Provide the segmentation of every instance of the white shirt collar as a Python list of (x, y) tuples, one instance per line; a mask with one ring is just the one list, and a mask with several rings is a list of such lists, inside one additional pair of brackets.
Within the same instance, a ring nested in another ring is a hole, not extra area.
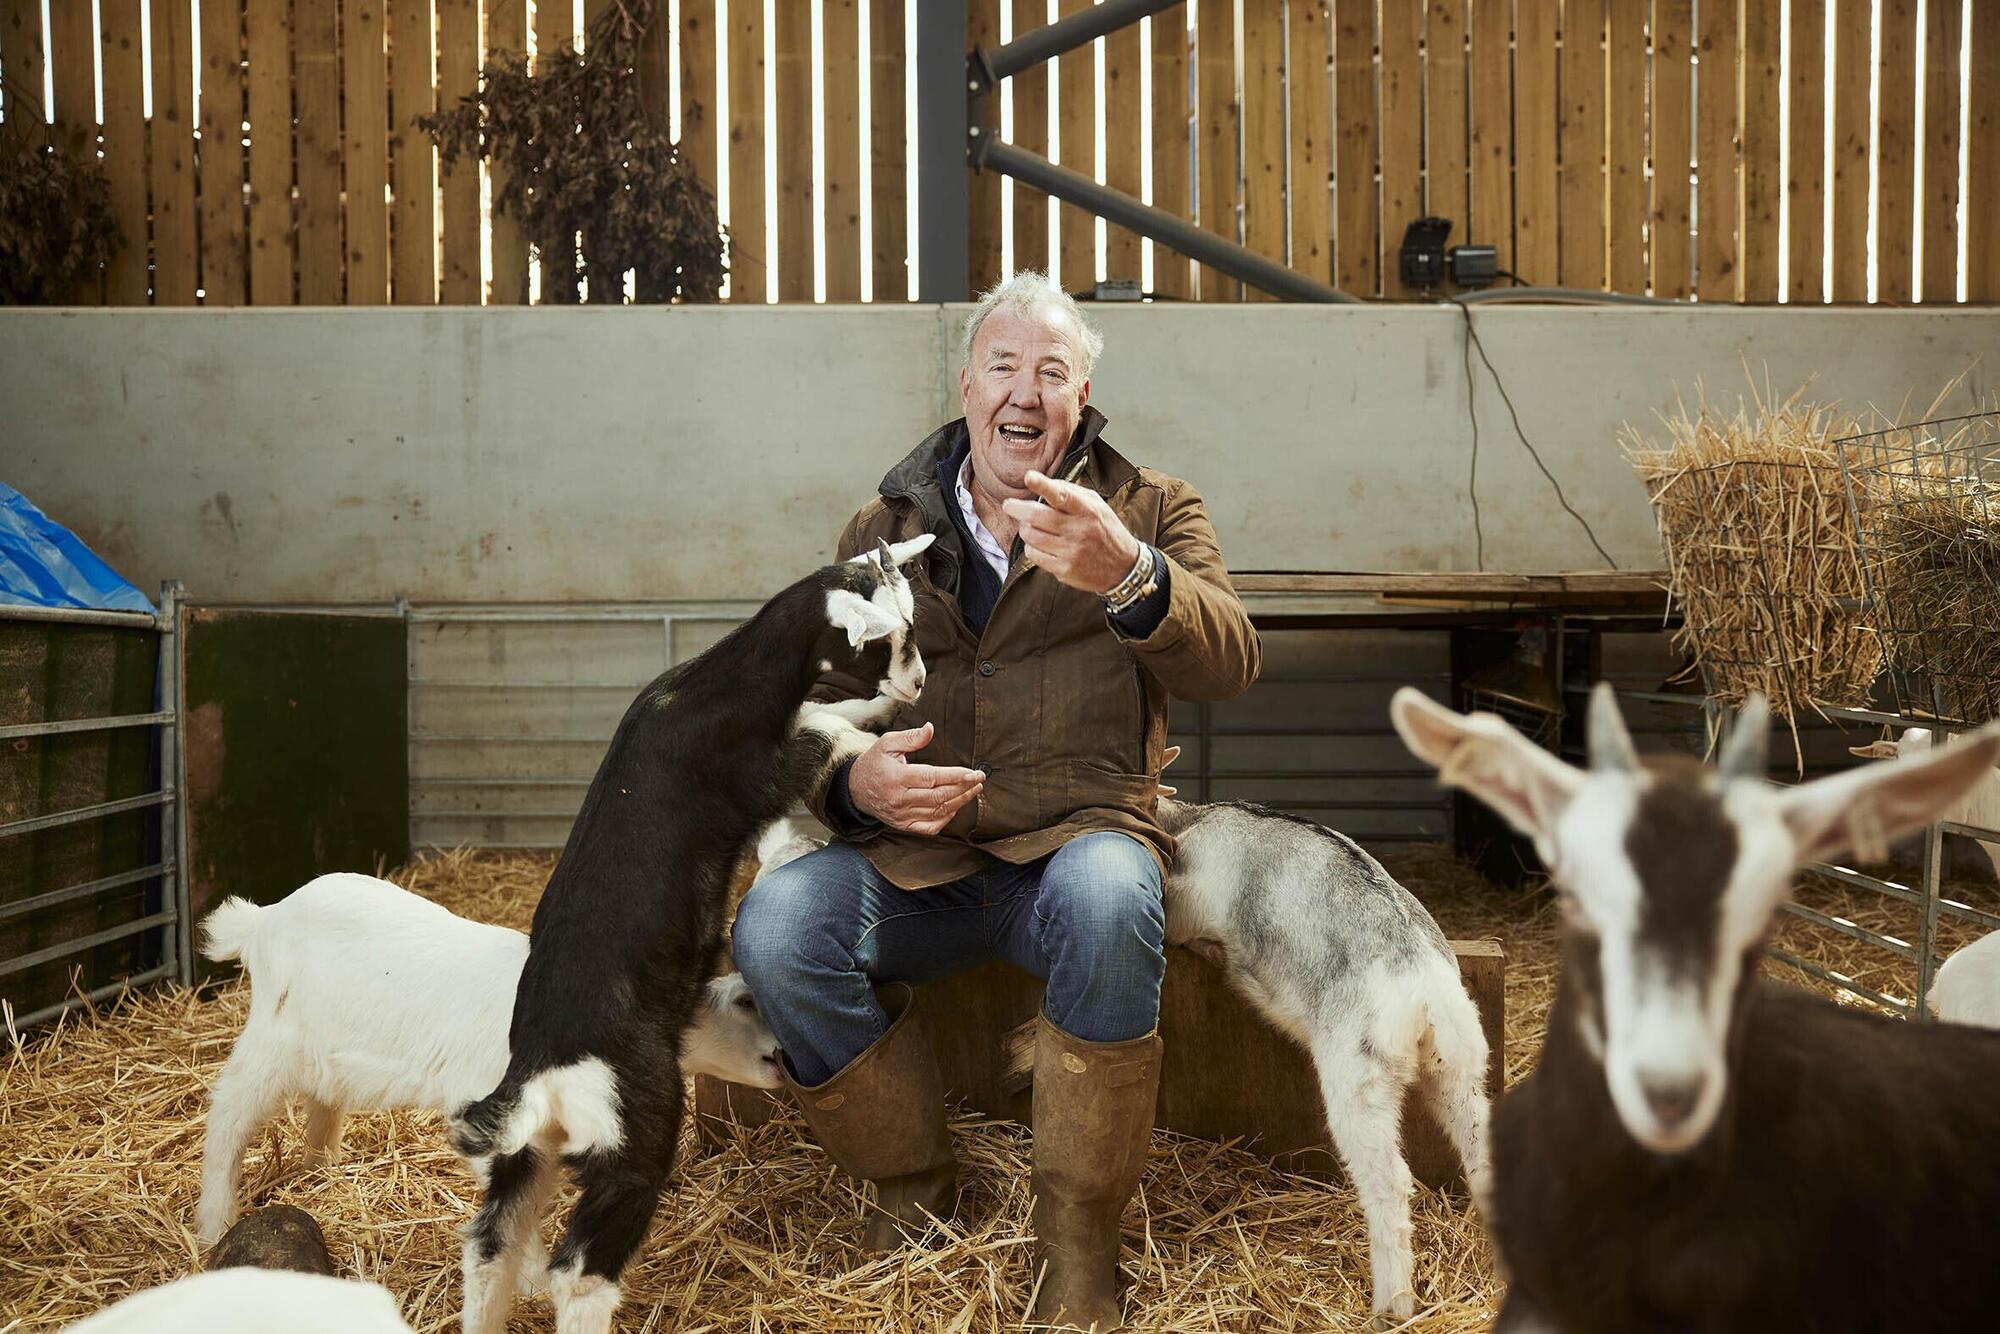
[(960, 467), (955, 484), (955, 495), (963, 518), (980, 553), (1004, 582), (1009, 566), (1008, 555), (980, 519), (977, 514), (969, 488), (971, 473), (971, 459), (969, 454)]

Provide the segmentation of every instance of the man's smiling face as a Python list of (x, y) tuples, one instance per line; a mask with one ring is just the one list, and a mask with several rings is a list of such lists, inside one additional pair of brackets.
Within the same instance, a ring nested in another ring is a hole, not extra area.
[(961, 371), (961, 396), (971, 442), (972, 470), (979, 488), (996, 499), (1031, 496), (1024, 479), (1029, 470), (1051, 473), (1068, 447), (1089, 395), (1089, 381), (1076, 374), (1081, 358), (1075, 331), (1060, 313), (1031, 312), (1005, 307), (993, 311), (979, 326), (968, 365)]

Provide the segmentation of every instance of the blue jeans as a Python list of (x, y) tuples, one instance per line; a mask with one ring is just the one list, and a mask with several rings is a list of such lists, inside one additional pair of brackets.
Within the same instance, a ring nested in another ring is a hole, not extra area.
[(1050, 856), (1022, 866), (997, 864), (956, 882), (917, 891), (902, 890), (880, 874), (857, 847), (837, 842), (784, 865), (755, 884), (739, 907), (733, 930), (733, 955), (801, 1085), (816, 1086), (840, 1071), (885, 1033), (888, 1021), (872, 990), (872, 982), (930, 982), (1000, 958), (1046, 980), (1044, 1013), (1057, 1027), (1084, 1041), (1113, 1042), (1144, 1036), (1158, 1024), (1165, 922), (1160, 869), (1146, 847), (1126, 834), (1104, 831), (1078, 837)]

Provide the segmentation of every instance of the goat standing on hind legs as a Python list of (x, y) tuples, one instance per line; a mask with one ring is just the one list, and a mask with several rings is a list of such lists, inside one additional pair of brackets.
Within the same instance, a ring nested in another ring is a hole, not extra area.
[(617, 727), (535, 914), (512, 1013), (509, 1064), (497, 1088), (453, 1117), (452, 1142), (462, 1154), (491, 1156), (486, 1197), (466, 1236), (464, 1263), (466, 1334), (501, 1334), (523, 1254), (562, 1163), (581, 1187), (577, 1206), (550, 1263), (549, 1286), (562, 1334), (606, 1332), (620, 1297), (618, 1276), (643, 1239), (673, 1163), (684, 1101), (681, 1044), (720, 955), (731, 870), (751, 838), (853, 754), (838, 737), (801, 718), (808, 689), (827, 670), (848, 672), (896, 701), (915, 701), (926, 675), (911, 632), (912, 597), (900, 566), (931, 544), (927, 535), (818, 570), (775, 596), (754, 617), (693, 661), (665, 673), (640, 693)]
[(1561, 897), (1563, 970), (1539, 1066), (1498, 1104), (1493, 1125), (1495, 1204), (1490, 1226), (1511, 1287), (1495, 1328), (1502, 1331), (1739, 1330), (1947, 1331), (1994, 1327), (1991, 1257), (2000, 1238), (2000, 1033), (1875, 1017), (1754, 977), (1771, 924), (1801, 865), (1881, 842), (1929, 821), (1989, 773), (2000, 753), (2000, 729), (1989, 727), (1944, 750), (1780, 789), (1764, 781), (1769, 715), (1760, 697), (1747, 704), (1715, 770), (1673, 756), (1639, 760), (1607, 686), (1590, 703), (1590, 771), (1568, 767), (1491, 714), (1456, 715), (1406, 687), (1392, 699), (1392, 720), (1411, 750), (1533, 839)]

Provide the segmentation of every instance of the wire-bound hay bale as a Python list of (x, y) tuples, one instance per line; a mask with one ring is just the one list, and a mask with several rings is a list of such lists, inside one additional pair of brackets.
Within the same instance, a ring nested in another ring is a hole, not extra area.
[(1693, 656), (1710, 697), (1733, 705), (1760, 691), (1788, 721), (1801, 709), (1862, 706), (1884, 659), (1884, 642), (1867, 615), (1866, 582), (1836, 440), (1855, 433), (1857, 420), (1847, 412), (1803, 402), (1803, 388), (1779, 403), (1760, 396), (1728, 413), (1700, 397), (1692, 414), (1683, 403), (1664, 423), (1668, 444), (1660, 449), (1628, 425), (1622, 442), (1648, 493), (1663, 542), (1670, 593), (1683, 614), (1675, 645)]

